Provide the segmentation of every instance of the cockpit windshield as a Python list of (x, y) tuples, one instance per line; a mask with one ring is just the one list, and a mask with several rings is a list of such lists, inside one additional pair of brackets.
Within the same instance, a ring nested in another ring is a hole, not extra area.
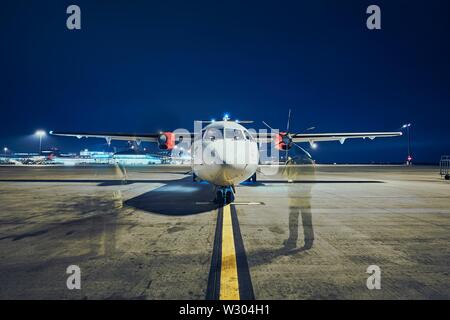
[(240, 140), (244, 140), (244, 136), (242, 132), (242, 130), (238, 129), (226, 128), (225, 131), (225, 138), (227, 139)]
[(224, 132), (223, 128), (209, 128), (205, 130), (204, 137), (205, 140), (211, 140), (211, 141), (223, 139), (224, 135), (223, 132)]
[(204, 132), (203, 138), (206, 140), (210, 140), (211, 141), (223, 139), (232, 139), (236, 141), (243, 140), (252, 140), (252, 139), (248, 131), (240, 129), (232, 128), (207, 128)]

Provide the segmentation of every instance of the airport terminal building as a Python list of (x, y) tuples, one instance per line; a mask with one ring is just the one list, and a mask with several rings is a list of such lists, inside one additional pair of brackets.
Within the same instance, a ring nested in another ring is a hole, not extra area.
[(91, 151), (84, 149), (77, 154), (73, 153), (64, 154), (53, 150), (45, 150), (40, 153), (31, 153), (21, 152), (13, 153), (0, 157), (0, 164), (7, 165), (63, 165), (67, 166), (100, 164), (105, 165), (120, 163), (121, 165), (134, 166), (153, 165), (158, 164), (171, 163), (171, 159), (170, 156), (165, 155), (145, 153), (139, 151), (129, 150), (121, 152)]

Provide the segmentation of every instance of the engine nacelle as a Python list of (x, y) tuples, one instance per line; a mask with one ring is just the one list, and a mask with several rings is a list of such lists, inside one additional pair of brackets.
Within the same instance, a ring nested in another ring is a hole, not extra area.
[(175, 134), (171, 132), (162, 132), (158, 138), (158, 145), (160, 149), (168, 150), (172, 150), (175, 146)]
[(292, 146), (292, 140), (288, 133), (284, 132), (280, 132), (279, 134), (275, 136), (275, 147), (279, 150), (289, 150)]

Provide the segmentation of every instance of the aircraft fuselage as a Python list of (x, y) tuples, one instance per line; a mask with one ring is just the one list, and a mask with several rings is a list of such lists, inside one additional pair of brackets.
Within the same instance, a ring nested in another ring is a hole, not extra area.
[(201, 179), (207, 181), (217, 186), (232, 186), (248, 179), (256, 172), (259, 161), (259, 154), (257, 142), (253, 138), (245, 127), (235, 122), (227, 121), (218, 121), (208, 125), (203, 129), (201, 138), (195, 140), (192, 147), (193, 165), (193, 172)]

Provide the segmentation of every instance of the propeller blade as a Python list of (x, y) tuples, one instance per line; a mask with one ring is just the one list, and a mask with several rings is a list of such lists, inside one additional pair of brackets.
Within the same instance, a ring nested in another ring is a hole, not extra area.
[(261, 122), (267, 127), (273, 131), (275, 130), (264, 121)]
[(296, 143), (293, 142), (291, 143), (300, 149), (308, 155), (308, 157), (312, 158), (311, 154), (299, 145)]
[(292, 109), (289, 109), (288, 114), (288, 118), (287, 123), (286, 132), (289, 133), (290, 124), (291, 110)]

